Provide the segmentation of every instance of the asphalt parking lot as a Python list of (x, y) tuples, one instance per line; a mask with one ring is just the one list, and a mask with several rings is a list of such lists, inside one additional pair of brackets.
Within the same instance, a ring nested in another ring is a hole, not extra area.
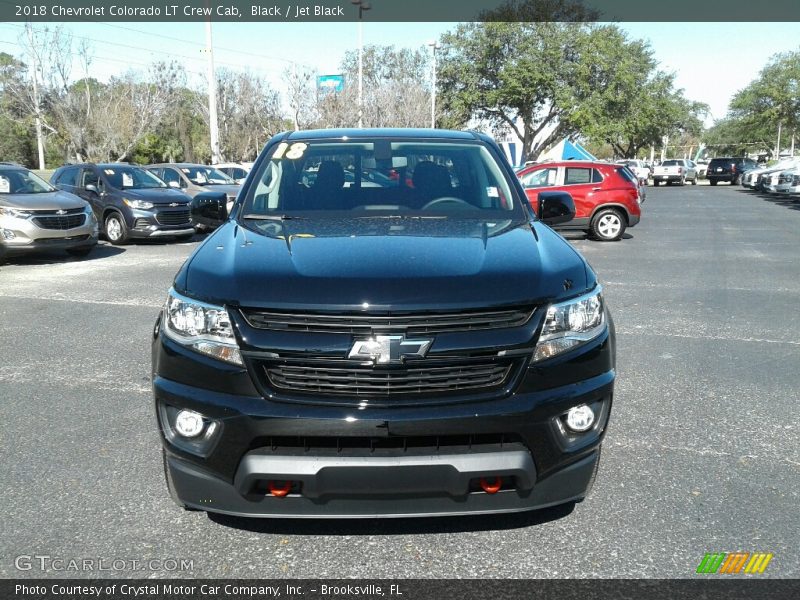
[(619, 378), (598, 480), (591, 497), (570, 511), (556, 509), (512, 516), (372, 521), (313, 521), (229, 519), (178, 510), (166, 494), (149, 384), (149, 335), (176, 269), (198, 243), (102, 246), (86, 260), (60, 255), (13, 259), (0, 268), (0, 457), (3, 515), (0, 527), (0, 576), (98, 576), (97, 572), (17, 571), (14, 558), (20, 555), (106, 559), (192, 559), (194, 569), (182, 572), (118, 570), (101, 576), (392, 578), (439, 577), (692, 577), (705, 552), (774, 552), (766, 576), (800, 577), (800, 412), (798, 408), (800, 348), (800, 202), (783, 202), (722, 185), (649, 188), (641, 223), (617, 243), (596, 243), (571, 234), (570, 240), (590, 261), (603, 283), (617, 326)]

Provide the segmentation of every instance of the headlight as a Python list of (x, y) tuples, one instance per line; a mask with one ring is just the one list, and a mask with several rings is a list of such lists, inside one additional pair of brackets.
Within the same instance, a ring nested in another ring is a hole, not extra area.
[(208, 304), (185, 297), (170, 289), (164, 310), (163, 331), (171, 339), (196, 351), (236, 365), (243, 365), (242, 357), (235, 339), (227, 310), (223, 307)]
[(154, 204), (150, 202), (139, 200), (131, 200), (123, 197), (123, 202), (128, 206), (135, 209), (147, 210), (153, 208)]
[(16, 218), (25, 218), (31, 215), (31, 211), (22, 210), (14, 208), (8, 207), (0, 207), (0, 215)]
[(599, 286), (595, 290), (583, 296), (550, 306), (547, 312), (544, 325), (533, 358), (534, 362), (549, 358), (596, 338), (604, 331), (606, 326), (601, 288)]

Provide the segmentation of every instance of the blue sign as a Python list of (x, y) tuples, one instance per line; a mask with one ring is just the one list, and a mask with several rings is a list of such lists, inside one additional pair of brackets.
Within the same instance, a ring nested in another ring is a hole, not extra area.
[(334, 92), (342, 92), (344, 88), (345, 79), (343, 74), (336, 74), (332, 75), (322, 75), (317, 77), (317, 90), (323, 93)]

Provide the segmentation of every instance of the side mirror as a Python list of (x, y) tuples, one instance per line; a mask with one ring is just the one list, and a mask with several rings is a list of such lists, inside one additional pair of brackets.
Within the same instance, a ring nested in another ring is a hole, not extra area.
[(172, 188), (180, 189), (181, 186), (179, 182), (177, 181), (172, 180), (168, 182), (168, 186)]
[(216, 227), (221, 225), (228, 218), (227, 203), (227, 195), (223, 192), (203, 192), (194, 197), (191, 204), (191, 215), (193, 223), (211, 227)]
[(89, 192), (96, 193), (94, 194), (99, 194), (98, 187), (94, 184), (87, 184), (84, 189)]
[(546, 225), (553, 225), (570, 221), (574, 218), (576, 210), (572, 197), (568, 192), (551, 191), (549, 192), (540, 192), (537, 197), (538, 205), (538, 216)]

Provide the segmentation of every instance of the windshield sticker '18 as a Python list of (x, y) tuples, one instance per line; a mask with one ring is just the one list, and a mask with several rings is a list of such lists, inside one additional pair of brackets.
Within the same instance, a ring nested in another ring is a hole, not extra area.
[(285, 158), (292, 160), (295, 160), (301, 158), (308, 146), (305, 143), (299, 142), (291, 145), (288, 151), (285, 155)]

